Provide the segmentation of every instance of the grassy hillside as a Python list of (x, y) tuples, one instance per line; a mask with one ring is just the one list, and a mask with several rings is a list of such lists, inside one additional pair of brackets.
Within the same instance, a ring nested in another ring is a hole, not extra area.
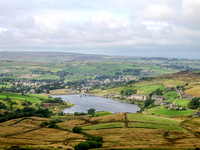
[[(105, 90), (101, 90), (99, 89), (91, 91), (91, 93), (98, 94), (105, 94), (113, 92), (114, 93), (120, 94), (121, 91), (124, 90), (136, 89), (138, 94), (149, 94), (157, 89), (165, 90), (168, 87), (172, 87), (176, 88), (178, 86), (183, 86), (185, 89), (185, 93), (193, 95), (198, 97), (199, 96), (199, 92), (198, 88), (200, 88), (200, 75), (194, 72), (186, 72), (188, 71), (184, 72), (178, 73), (173, 74), (165, 75), (157, 77), (147, 80), (148, 81), (142, 80), (142, 81), (125, 87), (125, 86), (118, 87)], [(172, 99), (178, 97), (177, 93), (173, 91), (169, 92), (165, 92), (163, 96)]]
[(193, 149), (200, 146), (199, 137), (200, 128), (199, 126), (200, 118), (185, 119), (187, 118), (178, 118), (174, 119), (150, 115), (134, 114), (128, 114), (123, 113), (119, 114), (114, 114), (103, 116), (94, 117), (82, 116), (74, 117), (76, 116), (64, 116), (67, 118), (62, 118), (63, 122), (57, 123), (58, 129), (50, 128), (41, 128), (40, 124), (45, 121), (49, 121), (51, 119), (47, 119), (35, 117), (24, 118), (11, 120), (0, 124), (0, 142), (1, 148), (8, 148), (12, 145), (16, 145), (23, 147), (54, 149), (61, 147), (64, 149), (73, 149), (75, 145), (79, 143), (87, 140), (86, 134), (74, 133), (72, 132), (72, 128), (76, 126), (82, 127), (84, 132), (91, 135), (95, 136), (99, 136), (103, 137), (103, 145), (102, 149), (122, 149), (139, 148), (141, 149), (146, 148), (153, 149), (157, 148), (159, 149), (164, 148), (168, 149), (175, 148), (188, 148)]
[[(24, 94), (24, 95), (16, 93), (0, 93), (0, 102), (4, 104), (5, 104), (6, 108), (2, 109), (2, 110), (6, 109), (4, 110), (10, 111), (14, 111), (18, 109), (22, 109), (26, 107), (30, 107), (35, 108), (43, 107), (43, 103), (52, 103), (51, 101), (55, 99), (47, 96), (32, 94)], [(54, 112), (56, 112), (62, 110), (63, 108), (67, 108), (73, 106), (72, 104), (68, 103), (61, 104), (55, 101), (54, 100), (55, 105), (54, 107), (50, 107), (49, 109)]]
[[(173, 88), (181, 87), (184, 88), (184, 92), (193, 96), (197, 97), (199, 96), (199, 92), (198, 88), (200, 88), (200, 74), (197, 72), (192, 72), (186, 71), (184, 72), (176, 73), (174, 74), (164, 75), (146, 80), (142, 80), (137, 83), (131, 84), (127, 86), (123, 86), (115, 88), (105, 89), (107, 90), (96, 89), (91, 91), (91, 93), (98, 95), (105, 96), (109, 96), (110, 93), (122, 94), (121, 93), (122, 90), (126, 91), (127, 90), (137, 90), (137, 94), (149, 94), (156, 90), (157, 89), (159, 89), (163, 91), (163, 95), (162, 96), (167, 98), (169, 99), (165, 101), (167, 102), (171, 102), (173, 104), (187, 108), (187, 104), (191, 101), (185, 98), (180, 99), (179, 95), (176, 90), (173, 90)], [(193, 113), (198, 110), (189, 110), (191, 109), (183, 110), (178, 110), (180, 111), (166, 109), (164, 106), (155, 106), (155, 107), (148, 109), (143, 112), (146, 114), (152, 114), (164, 116), (175, 116), (173, 117), (181, 116), (189, 116), (193, 114)], [(171, 88), (171, 91), (167, 91), (166, 88)]]

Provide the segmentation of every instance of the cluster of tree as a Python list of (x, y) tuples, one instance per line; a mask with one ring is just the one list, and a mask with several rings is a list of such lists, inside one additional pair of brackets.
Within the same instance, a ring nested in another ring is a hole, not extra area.
[(80, 112), (74, 112), (74, 115), (77, 116), (86, 115), (86, 113), (82, 112), (78, 113)]
[(188, 103), (188, 108), (191, 109), (195, 109), (200, 108), (200, 98), (198, 97), (194, 98)]
[(43, 127), (54, 128), (58, 129), (61, 128), (57, 125), (55, 124), (58, 123), (62, 122), (62, 120), (57, 119), (55, 120), (45, 121), (40, 124), (40, 127), (45, 128)]
[(75, 133), (81, 133), (87, 136), (88, 138), (86, 142), (82, 142), (77, 145), (76, 145), (74, 149), (77, 150), (86, 150), (94, 148), (98, 148), (102, 147), (103, 143), (103, 137), (97, 137), (90, 134), (88, 134), (84, 132), (82, 132), (82, 128), (80, 127), (74, 127), (72, 131)]
[(148, 99), (146, 100), (145, 100), (143, 108), (146, 108), (144, 109), (149, 108), (150, 108), (154, 106), (154, 100)]
[(93, 116), (94, 116), (94, 115), (96, 111), (94, 108), (91, 108), (87, 110), (87, 113), (82, 112), (78, 113), (80, 112), (75, 112), (74, 114), (75, 116), (79, 116), (89, 114)]
[(137, 90), (136, 89), (132, 90), (134, 89), (130, 89), (128, 90), (123, 90), (119, 93), (121, 93), (121, 95), (129, 96), (137, 93)]
[(39, 117), (50, 117), (52, 114), (52, 112), (47, 109), (37, 108), (39, 109), (29, 107), (25, 107), (22, 109), (18, 109), (12, 112), (5, 112), (4, 114), (0, 114), (0, 122), (2, 122), (13, 119), (24, 117), (36, 116)]
[(94, 115), (96, 110), (93, 108), (91, 108), (87, 110), (87, 113), (91, 115)]
[(59, 76), (61, 80), (64, 80), (64, 77), (68, 75), (73, 75), (73, 73), (71, 73), (64, 71), (56, 71), (58, 72), (54, 73), (55, 75)]
[(165, 90), (157, 89), (156, 90), (152, 92), (148, 95), (150, 95), (150, 97), (155, 94), (156, 95), (162, 96), (163, 95), (163, 91)]
[(40, 98), (40, 100), (44, 103), (58, 103), (62, 105), (66, 104), (65, 103), (60, 97), (55, 97), (57, 98), (50, 98), (46, 99)]
[(74, 132), (72, 133), (82, 133), (82, 128), (80, 127), (74, 127), (72, 131)]

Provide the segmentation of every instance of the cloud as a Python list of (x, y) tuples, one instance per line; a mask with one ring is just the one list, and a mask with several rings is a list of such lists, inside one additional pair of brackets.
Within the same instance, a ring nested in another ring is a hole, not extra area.
[(146, 11), (145, 9), (144, 15), (145, 19), (150, 20), (158, 20), (162, 21), (167, 20), (171, 20), (176, 18), (176, 10), (174, 10), (174, 9), (164, 5), (150, 5), (147, 9)]
[(189, 28), (198, 29), (199, 31), (200, 27), (199, 25), (200, 23), (200, 1), (198, 0), (183, 0), (182, 3), (182, 10), (181, 15), (183, 16), (181, 16), (183, 24)]
[[(189, 50), (196, 49), (196, 47), (200, 46), (200, 0), (168, 0), (164, 1), (156, 0), (108, 0), (93, 1), (89, 0), (82, 1), (78, 0), (14, 0), (5, 0), (7, 1), (0, 0), (0, 50), (4, 50), (5, 47), (18, 50), (19, 47), (24, 47), (24, 49), (30, 49), (34, 47), (37, 47), (44, 50), (54, 48), (54, 50), (59, 49), (65, 49), (77, 52), (81, 50), (89, 51), (97, 48), (99, 52), (105, 53), (105, 49), (109, 49), (113, 54), (120, 53), (119, 48), (121, 48), (125, 51), (137, 49), (138, 51), (142, 49), (149, 52), (155, 53), (164, 49), (170, 53), (170, 49), (175, 48)], [(144, 55), (142, 51), (140, 55)]]

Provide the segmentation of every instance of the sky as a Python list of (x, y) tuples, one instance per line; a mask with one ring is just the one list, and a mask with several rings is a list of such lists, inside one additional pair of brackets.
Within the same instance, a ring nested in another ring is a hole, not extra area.
[(0, 0), (0, 51), (44, 51), (67, 52), (93, 54), (115, 55), (132, 56), (159, 57), (200, 58), (200, 0)]

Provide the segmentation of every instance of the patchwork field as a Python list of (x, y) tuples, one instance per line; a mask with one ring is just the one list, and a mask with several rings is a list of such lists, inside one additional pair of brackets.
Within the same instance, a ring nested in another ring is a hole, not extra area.
[[(115, 88), (105, 89), (107, 90), (96, 89), (90, 92), (99, 95), (107, 95), (110, 93), (114, 93), (121, 94), (119, 93), (123, 90), (137, 90), (137, 94), (149, 94), (157, 89), (164, 90), (168, 87), (172, 87), (176, 88), (177, 86), (181, 87), (182, 85), (185, 89), (185, 93), (190, 94), (197, 97), (200, 96), (199, 94), (200, 86), (199, 87), (200, 80), (200, 76), (198, 73), (185, 71), (186, 72), (181, 72), (173, 74), (165, 75), (153, 78), (146, 81), (144, 80), (140, 82), (133, 84), (129, 86), (123, 86)], [(168, 97), (170, 102), (174, 102), (172, 101), (179, 96), (175, 91), (170, 91), (172, 92), (163, 93), (164, 95), (162, 96), (167, 97)]]
[(95, 136), (101, 136), (104, 140), (102, 149), (113, 149), (144, 148), (148, 148), (152, 149), (159, 148), (169, 148), (167, 149), (176, 148), (194, 148), (200, 146), (199, 136), (200, 128), (200, 118), (194, 118), (190, 119), (178, 118), (174, 119), (165, 117), (160, 117), (152, 115), (134, 114), (118, 113), (120, 114), (114, 114), (95, 117), (81, 116), (77, 117), (73, 116), (68, 116), (62, 117), (63, 122), (56, 124), (60, 127), (59, 129), (45, 128), (41, 128), (40, 125), (43, 121), (48, 121), (49, 119), (35, 117), (15, 119), (0, 124), (0, 143), (1, 147), (8, 147), (12, 145), (14, 146), (17, 145), (23, 147), (41, 148), (54, 149), (61, 147), (64, 149), (73, 149), (73, 147), (82, 141), (84, 141), (88, 138), (83, 134), (72, 133), (72, 127), (79, 126), (83, 128), (84, 132), (91, 134)]

